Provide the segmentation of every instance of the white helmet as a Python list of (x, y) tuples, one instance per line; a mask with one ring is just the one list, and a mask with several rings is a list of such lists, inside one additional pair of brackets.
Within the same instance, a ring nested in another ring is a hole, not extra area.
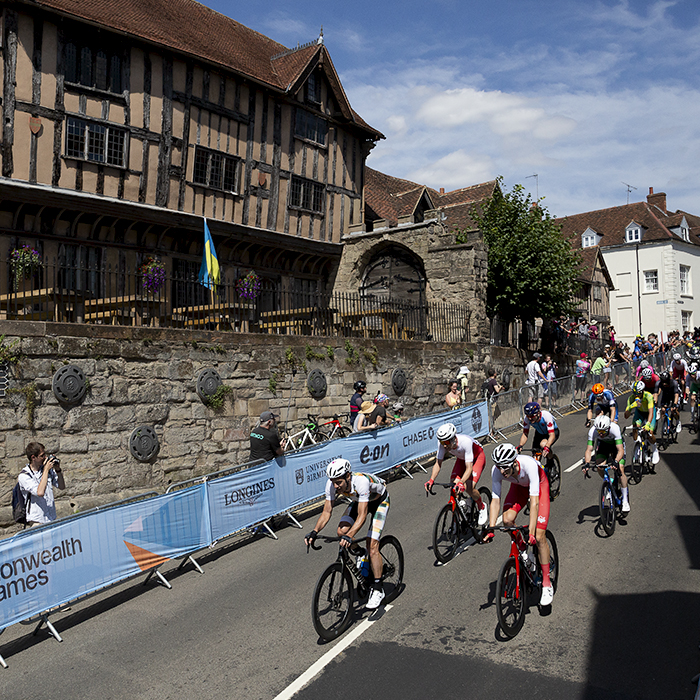
[(336, 458), (327, 465), (327, 475), (329, 479), (333, 479), (340, 478), (351, 472), (351, 465), (349, 461), (343, 458)]
[(450, 423), (446, 423), (439, 427), (436, 433), (436, 437), (440, 442), (452, 440), (457, 433), (457, 430), (454, 424)]
[(649, 379), (653, 376), (653, 371), (651, 367), (645, 367), (641, 372), (641, 376), (645, 379)]
[(647, 360), (645, 359), (641, 361), (639, 366), (643, 369), (650, 366), (650, 362)]
[(493, 450), (492, 457), (494, 463), (497, 467), (510, 465), (517, 459), (517, 450), (511, 443), (504, 443), (499, 445)]
[(673, 360), (677, 362), (681, 360), (681, 354), (677, 352), (673, 354)]
[(605, 415), (599, 415), (594, 422), (594, 427), (597, 432), (604, 435), (609, 433), (611, 425), (611, 420), (609, 416)]

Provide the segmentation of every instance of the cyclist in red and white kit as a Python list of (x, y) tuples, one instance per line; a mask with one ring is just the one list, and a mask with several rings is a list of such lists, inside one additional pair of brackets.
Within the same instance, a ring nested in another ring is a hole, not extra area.
[(478, 514), (478, 523), (481, 527), (488, 522), (488, 512), (485, 504), (482, 500), (477, 488), (477, 483), (485, 465), (485, 455), (483, 449), (479, 443), (468, 436), (463, 434), (457, 434), (457, 430), (453, 423), (447, 423), (439, 427), (436, 434), (439, 444), (436, 459), (430, 478), (424, 485), (427, 492), (432, 487), (447, 454), (455, 456), (455, 462), (450, 480), (454, 482), (460, 494), (466, 492), (472, 498), (479, 509)]
[(673, 380), (677, 381), (681, 394), (681, 402), (686, 401), (686, 376), (689, 371), (689, 368), (687, 363), (682, 357), (680, 353), (676, 352), (673, 356), (672, 362), (670, 363), (669, 368)]
[[(550, 550), (546, 537), (546, 533), (550, 510), (549, 485), (546, 474), (537, 460), (525, 455), (519, 455), (512, 444), (506, 443), (498, 445), (493, 451), (492, 456), (494, 464), (492, 468), (492, 498), (489, 519), (490, 528), (495, 527), (500, 510), (502, 481), (511, 482), (503, 507), (503, 524), (508, 527), (513, 526), (517, 515), (525, 506), (529, 499), (530, 512), (529, 517), (529, 544), (538, 546), (538, 557), (542, 571), (542, 590), (540, 605), (546, 606), (552, 603), (554, 592), (550, 577)], [(485, 542), (493, 538), (493, 531), (484, 536)]]

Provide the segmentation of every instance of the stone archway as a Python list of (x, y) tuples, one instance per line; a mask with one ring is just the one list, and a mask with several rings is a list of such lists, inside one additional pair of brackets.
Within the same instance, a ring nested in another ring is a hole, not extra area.
[(362, 297), (390, 301), (400, 301), (422, 306), (426, 300), (426, 290), (427, 280), (422, 260), (402, 245), (391, 244), (373, 252), (372, 256), (364, 270), (359, 291)]

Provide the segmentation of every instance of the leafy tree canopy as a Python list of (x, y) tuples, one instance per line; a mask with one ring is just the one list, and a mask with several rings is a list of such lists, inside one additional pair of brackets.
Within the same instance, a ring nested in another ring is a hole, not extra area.
[[(503, 179), (499, 176), (493, 196), (471, 212), (471, 216), (483, 236), (488, 248), (488, 272), (487, 313), (492, 317), (496, 314), (504, 320), (522, 319), (531, 320), (537, 317), (550, 318), (573, 310), (573, 297), (579, 286), (577, 280), (580, 264), (580, 256), (571, 249), (570, 242), (561, 236), (561, 225), (556, 225), (546, 209), (538, 202), (534, 204), (522, 185), (515, 185), (511, 192), (502, 192)], [(457, 243), (464, 242), (465, 234), (457, 232)]]

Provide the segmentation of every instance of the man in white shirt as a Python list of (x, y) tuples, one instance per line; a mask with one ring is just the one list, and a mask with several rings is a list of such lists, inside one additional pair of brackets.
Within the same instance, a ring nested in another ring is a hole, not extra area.
[(533, 354), (533, 358), (526, 366), (526, 375), (527, 373), (526, 385), (533, 387), (530, 391), (530, 400), (535, 401), (540, 397), (537, 385), (543, 386), (546, 379), (541, 369), (540, 362), (542, 355), (537, 352)]
[(53, 488), (65, 489), (64, 478), (59, 460), (54, 455), (48, 456), (43, 445), (37, 442), (30, 442), (26, 448), (28, 463), (19, 475), (18, 480), (20, 487), (28, 501), (26, 518), (28, 526), (48, 523), (56, 520), (56, 513)]

